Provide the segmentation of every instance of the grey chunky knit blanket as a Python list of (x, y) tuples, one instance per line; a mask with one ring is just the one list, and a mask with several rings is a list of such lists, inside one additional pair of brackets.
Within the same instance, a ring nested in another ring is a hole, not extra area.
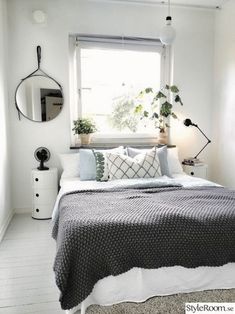
[(59, 213), (53, 228), (53, 236), (57, 241), (57, 252), (54, 267), (56, 281), (61, 293), (60, 300), (62, 309), (70, 309), (78, 305), (91, 293), (94, 286), (99, 280), (110, 275), (119, 275), (135, 267), (150, 269), (178, 265), (189, 268), (193, 268), (201, 266), (221, 266), (230, 262), (235, 262), (235, 192), (224, 188), (216, 187), (190, 188), (166, 187), (164, 188), (141, 188), (80, 191), (63, 196), (60, 202)]

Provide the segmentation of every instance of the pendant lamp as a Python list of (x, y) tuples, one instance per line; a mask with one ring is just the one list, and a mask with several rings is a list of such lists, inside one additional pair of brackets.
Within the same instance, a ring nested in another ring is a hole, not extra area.
[(168, 0), (168, 16), (166, 18), (166, 26), (161, 29), (160, 34), (160, 39), (162, 43), (162, 44), (167, 45), (171, 45), (173, 43), (176, 36), (176, 32), (175, 29), (171, 26), (172, 18), (170, 14), (170, 0)]

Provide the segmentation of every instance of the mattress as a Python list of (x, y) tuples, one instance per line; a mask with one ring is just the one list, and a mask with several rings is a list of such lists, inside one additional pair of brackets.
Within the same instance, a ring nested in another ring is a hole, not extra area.
[[(73, 309), (66, 312), (72, 314), (80, 309), (82, 314), (84, 314), (87, 307), (93, 304), (106, 305), (111, 305), (127, 301), (132, 302), (142, 302), (153, 296), (160, 296), (198, 291), (217, 289), (228, 289), (235, 288), (235, 263), (231, 263), (220, 267), (200, 267), (193, 269), (188, 269), (180, 266), (168, 267), (164, 267), (157, 269), (148, 269), (134, 268), (118, 276), (110, 276), (98, 281), (94, 287), (92, 292), (83, 302)], [(107, 182), (85, 181), (80, 181), (79, 178), (69, 178), (61, 180), (61, 189), (56, 202), (53, 215), (54, 220), (58, 212), (58, 206), (60, 199), (65, 193), (80, 190), (115, 187), (117, 185), (126, 184), (127, 180), (118, 180)], [(185, 187), (208, 186), (219, 186), (210, 181), (199, 178), (192, 177), (185, 174), (175, 174), (172, 179), (165, 177), (152, 180), (161, 180), (165, 182), (173, 182), (182, 184)], [(128, 180), (128, 185), (135, 184), (139, 179)]]

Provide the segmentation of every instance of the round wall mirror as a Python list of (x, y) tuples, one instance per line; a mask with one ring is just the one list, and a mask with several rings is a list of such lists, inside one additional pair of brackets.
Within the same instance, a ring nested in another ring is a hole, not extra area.
[(63, 105), (63, 95), (61, 86), (53, 79), (51, 77), (43, 75), (35, 74), (23, 79), (21, 83), (17, 87), (15, 95), (15, 99), (17, 110), (25, 117), (33, 121), (40, 122), (50, 121), (51, 120), (58, 116), (62, 109)]

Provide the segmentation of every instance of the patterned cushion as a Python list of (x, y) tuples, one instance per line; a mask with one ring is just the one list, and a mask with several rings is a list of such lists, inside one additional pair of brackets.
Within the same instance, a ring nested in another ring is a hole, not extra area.
[(111, 153), (107, 153), (106, 156), (108, 162), (109, 176), (110, 180), (120, 179), (141, 178), (155, 178), (161, 176), (160, 164), (158, 157), (156, 153), (156, 149), (155, 148), (149, 152), (142, 154), (137, 155), (133, 158), (123, 155)]
[(106, 155), (108, 153), (125, 154), (125, 150), (124, 150), (123, 146), (121, 146), (114, 149), (106, 150), (93, 150), (94, 158), (95, 156), (96, 170), (96, 181), (108, 181), (108, 173), (109, 173), (108, 169), (108, 165)]
[[(94, 151), (91, 149), (81, 149), (79, 150), (80, 156), (80, 180), (82, 181), (91, 180), (95, 180), (96, 178), (96, 162), (94, 154)], [(123, 146), (121, 146), (114, 149), (106, 150), (98, 150), (101, 152), (107, 152), (105, 151), (114, 152), (119, 152), (124, 154), (125, 150), (124, 150)]]
[[(167, 146), (163, 146), (163, 147), (156, 148), (157, 155), (159, 159), (161, 171), (162, 175), (165, 175), (169, 177), (172, 177), (172, 175), (170, 172), (168, 162), (168, 151)], [(152, 149), (144, 149), (129, 147), (127, 147), (127, 154), (132, 158), (141, 153), (148, 152)]]

